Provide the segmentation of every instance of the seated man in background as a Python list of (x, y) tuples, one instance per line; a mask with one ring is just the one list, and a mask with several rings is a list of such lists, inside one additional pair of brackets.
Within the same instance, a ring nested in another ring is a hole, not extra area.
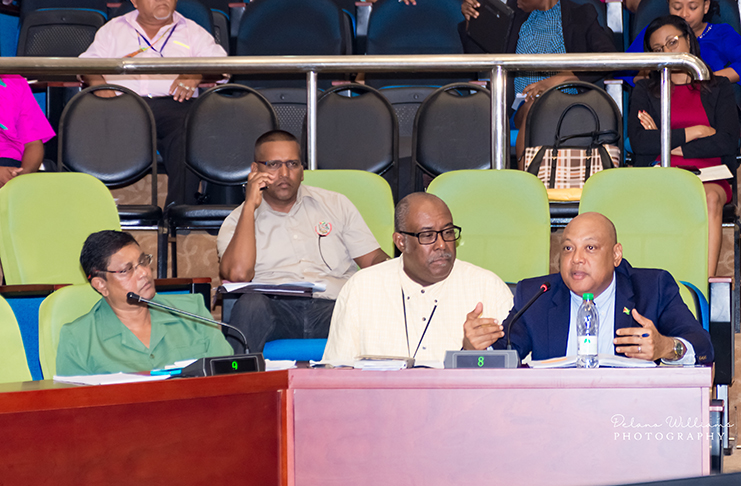
[[(268, 340), (292, 338), (326, 338), (336, 297), (343, 285), (358, 270), (388, 259), (356, 208), (344, 195), (323, 189), (302, 185), (303, 169), (299, 145), (294, 136), (284, 131), (274, 130), (259, 137), (255, 145), (255, 157), (246, 188), (245, 202), (227, 217), (218, 234), (217, 245), (222, 279), (234, 282), (257, 282), (275, 284), (294, 282), (309, 282), (326, 285), (326, 291), (314, 293), (314, 298), (269, 296), (257, 293), (245, 293), (235, 304), (229, 321), (246, 335), (248, 348), (255, 353), (261, 351)], [(234, 341), (235, 350), (241, 350), (241, 344)]]
[(496, 336), (503, 336), (501, 323), (512, 305), (512, 295), (507, 285), (495, 273), (456, 259), (456, 244), (462, 229), (454, 225), (452, 216), (446, 204), (436, 196), (421, 192), (408, 195), (398, 203), (395, 213), (394, 243), (401, 253), (401, 257), (358, 272), (340, 291), (323, 360), (351, 360), (360, 355), (377, 355), (405, 357), (443, 362), (446, 350), (461, 350), (464, 338), (464, 327), (486, 327)]
[[(599, 354), (621, 354), (628, 357), (654, 361), (659, 359), (676, 364), (712, 363), (714, 356), (709, 334), (694, 317), (681, 298), (677, 284), (669, 273), (663, 270), (633, 268), (622, 256), (622, 246), (618, 243), (615, 227), (609, 219), (598, 213), (584, 213), (573, 219), (564, 230), (560, 253), (560, 273), (521, 281), (516, 288), (514, 305), (504, 326), (506, 331), (510, 320), (537, 291), (544, 282), (550, 282), (552, 288), (531, 306), (511, 328), (511, 342), (522, 359), (531, 352), (533, 359), (540, 360), (563, 356), (575, 355), (577, 346), (576, 315), (584, 293), (592, 293), (599, 313)], [(466, 349), (484, 349), (493, 344), (495, 348), (504, 348), (507, 339), (480, 325), (466, 327)]]
[[(214, 41), (214, 37), (197, 24), (175, 12), (176, 0), (131, 0), (136, 10), (112, 19), (99, 29), (92, 44), (80, 57), (85, 58), (105, 58), (220, 57), (226, 56), (224, 49)], [(166, 204), (195, 204), (199, 180), (185, 165), (184, 122), (190, 106), (190, 101), (204, 77), (198, 74), (182, 75), (84, 75), (83, 80), (91, 86), (109, 83), (124, 86), (139, 94), (149, 106), (154, 114), (158, 141), (158, 149), (162, 155), (168, 177), (168, 191)], [(115, 97), (115, 91), (99, 91), (101, 97)], [(127, 127), (120, 127), (121, 132)]]
[(90, 235), (84, 243), (80, 258), (81, 265), (91, 285), (103, 298), (85, 315), (62, 327), (57, 352), (57, 375), (70, 376), (106, 373), (144, 371), (163, 367), (176, 361), (233, 354), (233, 350), (224, 337), (219, 327), (189, 318), (180, 317), (163, 310), (148, 307), (146, 303), (128, 303), (127, 294), (133, 292), (148, 300), (152, 300), (208, 318), (213, 318), (205, 306), (201, 294), (157, 296), (150, 264), (153, 256), (143, 253), (137, 242), (130, 234), (117, 231), (102, 231)]

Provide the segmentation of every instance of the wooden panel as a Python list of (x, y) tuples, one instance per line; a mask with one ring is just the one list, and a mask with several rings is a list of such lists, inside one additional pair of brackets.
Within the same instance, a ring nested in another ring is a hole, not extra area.
[(92, 387), (62, 387), (47, 383), (26, 391), (9, 391), (0, 399), (0, 428), (3, 438), (0, 442), (0, 477), (3, 484), (53, 484), (58, 485), (99, 484), (235, 484), (274, 485), (285, 484), (284, 391), (280, 390), (286, 383), (286, 373), (264, 373), (252, 375), (175, 380), (151, 383)]

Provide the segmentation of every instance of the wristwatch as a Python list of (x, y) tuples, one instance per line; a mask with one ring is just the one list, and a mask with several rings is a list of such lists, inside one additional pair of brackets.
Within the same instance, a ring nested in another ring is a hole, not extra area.
[(682, 359), (686, 353), (687, 349), (684, 343), (680, 339), (673, 338), (674, 344), (673, 350), (674, 354), (672, 360), (674, 361)]

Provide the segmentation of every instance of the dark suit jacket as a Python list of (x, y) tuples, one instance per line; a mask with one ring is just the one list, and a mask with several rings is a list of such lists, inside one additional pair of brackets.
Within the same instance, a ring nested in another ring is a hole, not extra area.
[[(568, 0), (561, 0), (562, 28), (566, 53), (611, 52), (616, 51), (611, 31), (599, 25), (597, 18), (597, 13), (591, 4), (577, 4)], [(530, 14), (518, 8), (516, 0), (508, 0), (507, 4), (515, 13), (506, 49), (506, 53), (515, 53), (521, 27)], [(483, 53), (482, 49), (468, 37), (465, 31), (465, 21), (458, 26), (465, 53)], [(596, 73), (576, 73), (580, 80), (593, 83), (603, 78), (607, 73), (600, 72)]]
[[(736, 156), (739, 142), (739, 122), (733, 89), (728, 79), (718, 76), (708, 89), (701, 89), (700, 97), (711, 127), (717, 131), (715, 135), (694, 140), (686, 143), (684, 129), (671, 129), (671, 149), (681, 145), (686, 158), (699, 158), (720, 157), (734, 175), (737, 168)], [(631, 97), (628, 124), (628, 131), (632, 148), (635, 154), (635, 166), (650, 166), (660, 154), (660, 130), (645, 130), (638, 119), (638, 112), (642, 110), (647, 111), (659, 128), (661, 124), (661, 105), (659, 97), (652, 94), (648, 87), (649, 80), (645, 79), (637, 82)]]
[[(623, 309), (636, 309), (642, 315), (651, 320), (662, 335), (686, 339), (694, 348), (698, 363), (712, 363), (714, 356), (710, 336), (694, 317), (681, 298), (677, 284), (667, 271), (655, 269), (635, 269), (624, 259), (616, 269), (615, 318), (615, 330), (628, 327), (641, 327), (631, 316), (624, 313)], [(536, 361), (566, 355), (570, 313), (570, 292), (559, 273), (546, 276), (524, 280), (518, 283), (514, 299), (514, 306), (504, 323), (505, 333), (513, 316), (538, 290), (542, 283), (547, 281), (551, 283), (551, 289), (534, 303), (511, 328), (511, 341), (522, 359), (531, 351)], [(505, 348), (507, 340), (507, 335), (495, 343), (494, 348)]]

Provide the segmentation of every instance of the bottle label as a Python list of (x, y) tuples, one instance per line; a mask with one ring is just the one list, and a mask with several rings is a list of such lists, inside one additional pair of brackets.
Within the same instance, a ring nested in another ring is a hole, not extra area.
[(598, 355), (598, 343), (597, 336), (578, 336), (577, 341), (578, 346), (577, 353), (579, 355)]

